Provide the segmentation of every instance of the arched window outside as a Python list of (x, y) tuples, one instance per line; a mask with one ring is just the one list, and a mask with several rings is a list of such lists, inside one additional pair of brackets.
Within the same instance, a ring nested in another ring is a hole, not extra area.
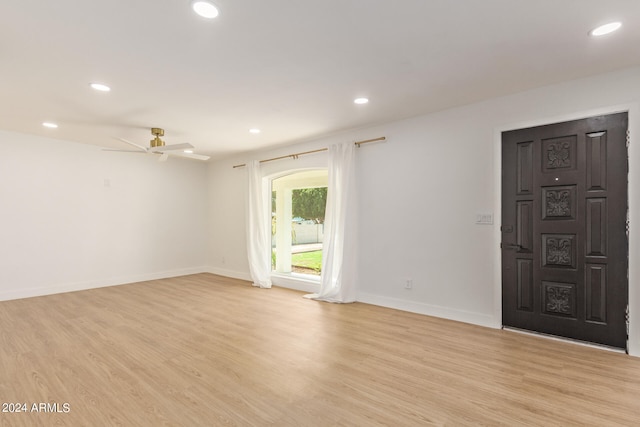
[(317, 276), (321, 275), (322, 257), (322, 249), (328, 178), (327, 169), (316, 169), (294, 172), (271, 180), (272, 210), (272, 270), (277, 273), (286, 274), (302, 274), (310, 276)]

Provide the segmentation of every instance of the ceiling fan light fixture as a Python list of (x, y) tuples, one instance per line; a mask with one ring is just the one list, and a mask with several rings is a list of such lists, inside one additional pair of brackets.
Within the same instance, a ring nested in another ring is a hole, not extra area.
[(605, 35), (615, 31), (622, 27), (622, 23), (620, 22), (612, 22), (600, 26), (594, 29), (589, 32), (589, 35), (596, 37)]
[(208, 19), (212, 19), (218, 16), (219, 12), (217, 8), (214, 4), (207, 0), (193, 0), (192, 3), (192, 9), (200, 16)]
[(95, 90), (98, 91), (104, 92), (108, 92), (112, 89), (110, 87), (104, 84), (100, 83), (90, 83), (90, 87)]

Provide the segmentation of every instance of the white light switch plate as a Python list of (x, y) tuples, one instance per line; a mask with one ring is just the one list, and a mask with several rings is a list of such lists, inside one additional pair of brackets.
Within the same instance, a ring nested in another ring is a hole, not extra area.
[(478, 224), (489, 225), (493, 224), (493, 214), (491, 213), (477, 213), (476, 215), (476, 219), (475, 223)]

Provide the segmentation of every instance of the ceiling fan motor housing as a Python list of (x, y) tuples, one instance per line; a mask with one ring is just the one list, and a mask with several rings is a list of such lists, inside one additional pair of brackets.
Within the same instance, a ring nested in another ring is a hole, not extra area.
[(150, 141), (150, 146), (153, 147), (160, 147), (165, 146), (165, 145), (164, 141), (160, 139), (160, 136), (164, 136), (164, 130), (160, 128), (151, 128), (151, 133), (156, 137)]

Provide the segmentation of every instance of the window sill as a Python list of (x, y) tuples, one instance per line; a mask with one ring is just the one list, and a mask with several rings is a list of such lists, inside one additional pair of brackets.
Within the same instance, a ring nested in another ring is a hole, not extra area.
[(318, 292), (320, 288), (320, 277), (318, 276), (308, 275), (296, 273), (277, 273), (273, 272), (271, 276), (272, 283), (277, 286), (312, 293)]

